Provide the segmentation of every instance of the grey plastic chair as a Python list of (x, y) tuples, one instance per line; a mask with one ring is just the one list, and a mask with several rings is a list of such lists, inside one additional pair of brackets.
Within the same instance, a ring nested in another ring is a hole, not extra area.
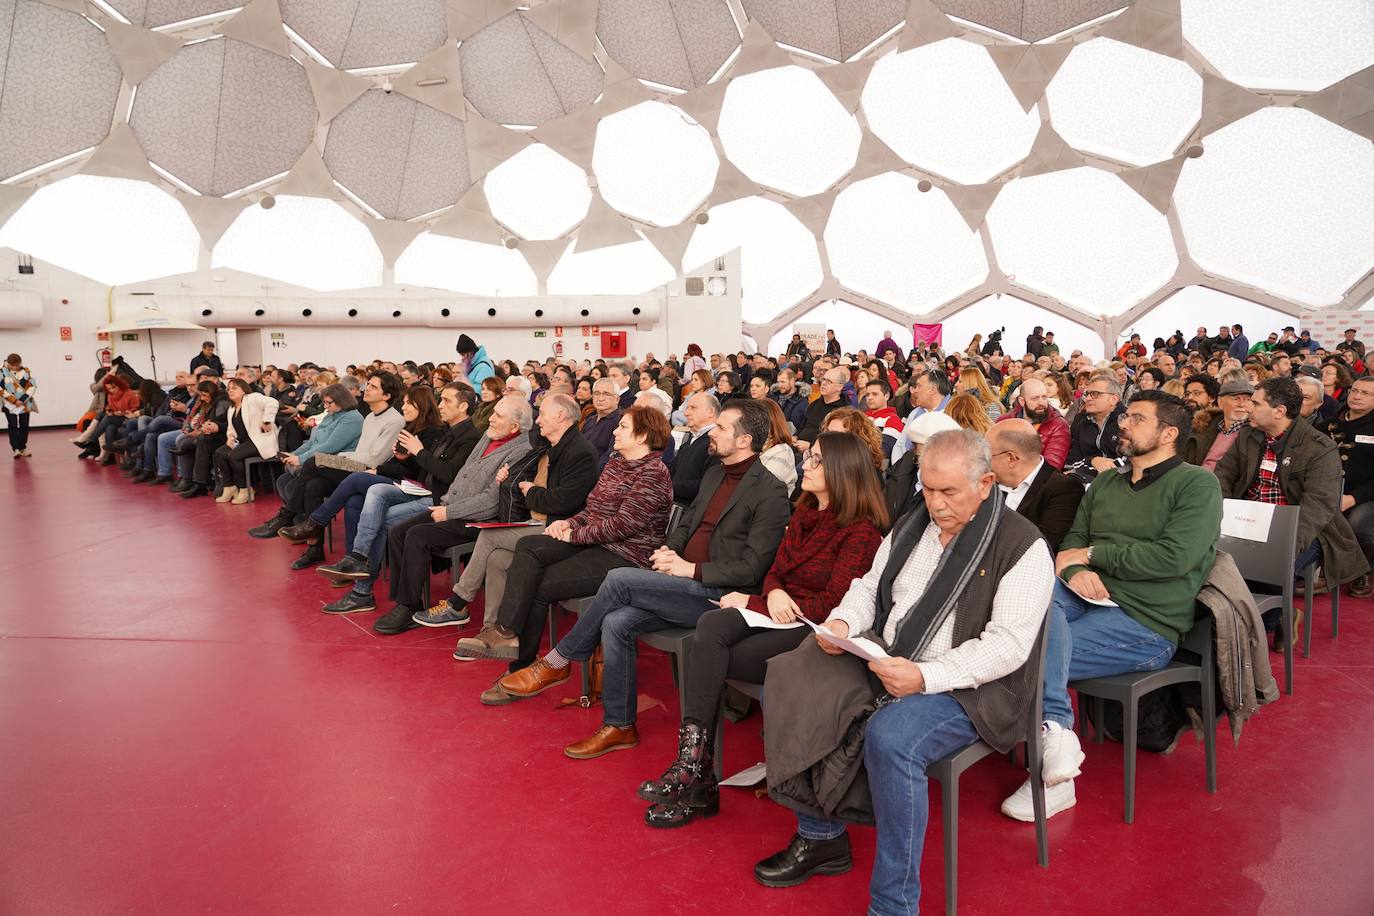
[[(1296, 634), (1294, 624), (1294, 593), (1296, 542), (1299, 513), (1298, 507), (1283, 506), (1275, 508), (1267, 542), (1259, 542), (1223, 535), (1218, 539), (1217, 549), (1231, 555), (1241, 575), (1248, 583), (1255, 584), (1280, 588), (1279, 594), (1253, 594), (1260, 613), (1276, 608), (1281, 610), (1284, 634), (1285, 678), (1285, 692), (1291, 695), (1293, 691), (1293, 657)], [(1309, 597), (1305, 631), (1310, 633), (1311, 602)]]
[[(718, 713), (714, 739), (714, 768), (717, 781), (724, 777), (723, 763), (723, 736), (725, 721), (723, 714), (725, 702), (723, 692), (722, 697), (721, 709)], [(750, 683), (746, 681), (727, 679), (725, 683), (726, 688), (735, 690), (747, 697), (762, 704), (764, 692), (764, 685)]]
[(275, 482), (282, 464), (281, 460), (275, 456), (271, 458), (251, 457), (245, 460), (245, 474), (249, 487), (250, 501), (255, 501), (256, 493), (253, 487), (253, 472), (255, 468), (261, 468), (267, 484), (268, 491), (274, 492)]
[[(982, 740), (978, 740), (932, 764), (927, 770), (927, 776), (940, 782), (942, 793), (942, 816), (944, 840), (946, 911), (950, 915), (957, 913), (959, 780), (964, 771), (985, 757), (997, 753), (995, 749)], [(1043, 868), (1049, 868), (1049, 853), (1045, 794), (1043, 781), (1040, 741), (1043, 700), (1043, 674), (1046, 650), (1049, 615), (1045, 615), (1037, 639), (1038, 649), (1032, 649), (1037, 660), (1034, 703), (1028, 708), (1025, 739), (1027, 768), (1032, 789), (1032, 799), (1035, 818), (1037, 863)]]
[[(1305, 614), (1303, 640), (1303, 658), (1310, 657), (1312, 624), (1313, 620), (1313, 582), (1320, 559), (1301, 572), (1304, 579), (1304, 596)], [(1335, 640), (1338, 636), (1340, 585), (1328, 581), (1330, 601), (1332, 632), (1332, 639)]]
[(1094, 743), (1102, 743), (1104, 739), (1103, 713), (1106, 699), (1121, 703), (1123, 712), (1124, 776), (1124, 821), (1129, 824), (1134, 822), (1137, 749), (1138, 703), (1142, 697), (1158, 689), (1175, 684), (1196, 683), (1200, 685), (1203, 716), (1207, 792), (1215, 793), (1217, 789), (1216, 756), (1216, 681), (1212, 616), (1205, 611), (1196, 621), (1193, 629), (1180, 639), (1179, 650), (1192, 652), (1200, 658), (1200, 664), (1192, 664), (1174, 659), (1165, 668), (1151, 672), (1137, 672), (1072, 682), (1068, 685), (1080, 694), (1079, 732), (1086, 734), (1087, 718), (1082, 708), (1082, 697), (1093, 697), (1097, 725), (1094, 731)]
[[(474, 542), (470, 541), (448, 549), (447, 554), (450, 560), (454, 583), (458, 579), (464, 560), (471, 556), (474, 550)], [(430, 583), (432, 576), (427, 575), (421, 587), (421, 593), (423, 607), (416, 610), (426, 610), (430, 605)]]

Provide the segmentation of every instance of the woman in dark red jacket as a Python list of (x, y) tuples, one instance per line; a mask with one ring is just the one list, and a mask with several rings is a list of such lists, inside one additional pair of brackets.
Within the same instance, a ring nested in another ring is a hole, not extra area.
[[(718, 793), (711, 757), (717, 713), (726, 678), (763, 684), (767, 659), (795, 648), (813, 632), (798, 617), (822, 623), (855, 580), (868, 572), (889, 521), (882, 490), (873, 472), (868, 445), (851, 433), (826, 432), (819, 435), (803, 459), (802, 495), (758, 596), (730, 592), (719, 599), (720, 610), (706, 612), (698, 621), (686, 681), (678, 757), (661, 778), (641, 784), (638, 796), (653, 803), (644, 816), (650, 827), (677, 827), (698, 815), (711, 816), (718, 811)], [(750, 615), (761, 615), (784, 628), (754, 625), (766, 622)]]

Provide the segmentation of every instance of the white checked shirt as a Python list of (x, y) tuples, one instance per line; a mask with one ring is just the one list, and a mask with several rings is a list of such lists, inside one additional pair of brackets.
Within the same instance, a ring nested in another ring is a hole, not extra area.
[[(1052, 596), (1055, 578), (1053, 563), (1044, 541), (1038, 539), (1003, 577), (994, 598), (991, 619), (982, 633), (957, 647), (952, 646), (955, 615), (949, 615), (926, 648), (916, 658), (925, 682), (924, 692), (933, 694), (974, 687), (999, 679), (1020, 667), (1027, 660)], [(939, 528), (932, 521), (892, 584), (894, 606), (881, 636), (891, 646), (901, 624), (927, 586), (944, 549), (939, 543)], [(829, 619), (846, 621), (851, 635), (858, 635), (874, 625), (877, 588), (891, 549), (891, 534), (882, 543), (867, 574), (853, 583)]]

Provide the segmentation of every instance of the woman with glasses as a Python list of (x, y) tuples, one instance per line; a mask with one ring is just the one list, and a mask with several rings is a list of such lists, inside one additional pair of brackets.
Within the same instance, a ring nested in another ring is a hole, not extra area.
[[(872, 471), (869, 448), (853, 435), (826, 431), (818, 436), (803, 458), (802, 494), (758, 596), (731, 592), (719, 598), (720, 609), (706, 612), (698, 620), (687, 676), (677, 758), (660, 778), (641, 784), (638, 797), (651, 802), (644, 819), (653, 827), (678, 827), (698, 815), (709, 817), (718, 812), (719, 796), (712, 763), (713, 733), (726, 678), (762, 684), (768, 659), (795, 648), (813, 632), (799, 617), (820, 623), (839, 602), (854, 579), (866, 574), (889, 522), (881, 488)], [(783, 628), (754, 625), (744, 612), (764, 617)]]

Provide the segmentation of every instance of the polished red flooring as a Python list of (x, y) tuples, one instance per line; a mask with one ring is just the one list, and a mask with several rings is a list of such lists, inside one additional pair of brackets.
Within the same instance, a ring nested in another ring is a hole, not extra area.
[[(130, 485), (112, 469), (77, 461), (64, 433), (35, 433), (30, 461), (0, 460), (4, 598), (0, 605), (0, 913), (510, 913), (861, 913), (874, 844), (871, 830), (855, 829), (855, 871), (784, 891), (756, 886), (750, 866), (785, 843), (794, 823), (788, 812), (746, 790), (725, 790), (721, 816), (671, 832), (645, 828), (635, 786), (667, 765), (675, 743), (676, 702), (666, 657), (646, 651), (640, 685), (652, 705), (641, 714), (641, 747), (593, 761), (570, 761), (560, 749), (599, 725), (597, 711), (553, 709), (563, 689), (498, 710), (482, 707), (476, 697), (498, 673), (497, 663), (452, 661), (453, 629), (375, 638), (370, 614), (338, 619), (317, 611), (336, 594), (318, 574), (287, 569), (296, 551), (284, 542), (251, 540), (243, 532), (276, 509), (271, 501), (235, 508)], [(962, 912), (1366, 914), (1374, 912), (1374, 874), (1367, 835), (1374, 804), (1374, 632), (1369, 601), (1345, 600), (1341, 639), (1333, 643), (1323, 599), (1311, 659), (1299, 664), (1295, 697), (1285, 697), (1248, 723), (1239, 746), (1220, 739), (1218, 794), (1204, 792), (1202, 749), (1189, 738), (1171, 757), (1141, 754), (1136, 824), (1121, 822), (1121, 748), (1090, 745), (1076, 807), (1051, 820), (1051, 868), (1034, 864), (1032, 827), (1004, 820), (996, 806), (1021, 780), (1004, 760), (986, 759), (963, 780), (960, 895)], [(925, 912), (942, 912), (944, 887), (937, 800), (922, 874)], [(760, 759), (758, 715), (726, 728), (727, 765), (732, 771)]]

